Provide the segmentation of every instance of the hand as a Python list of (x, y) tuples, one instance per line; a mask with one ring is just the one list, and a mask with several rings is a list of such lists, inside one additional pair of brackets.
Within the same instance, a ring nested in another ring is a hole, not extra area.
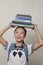
[(37, 24), (33, 24), (33, 30), (36, 30), (37, 28)]
[(8, 26), (11, 28), (14, 28), (16, 26), (11, 25), (11, 21)]
[(30, 27), (30, 29), (35, 30), (37, 29), (37, 24), (33, 24), (32, 22), (32, 27)]

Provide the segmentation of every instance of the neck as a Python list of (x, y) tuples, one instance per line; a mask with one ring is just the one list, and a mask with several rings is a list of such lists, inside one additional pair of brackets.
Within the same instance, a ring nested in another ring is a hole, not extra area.
[(23, 42), (16, 42), (16, 46), (22, 46)]

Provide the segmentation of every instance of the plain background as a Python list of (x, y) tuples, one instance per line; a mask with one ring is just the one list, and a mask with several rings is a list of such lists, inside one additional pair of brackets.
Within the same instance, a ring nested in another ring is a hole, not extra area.
[[(33, 16), (32, 17), (32, 22), (37, 24), (40, 32), (43, 38), (43, 0), (0, 0), (0, 31), (2, 29), (10, 23), (8, 22), (10, 22), (15, 19), (16, 14), (25, 14)], [(29, 57), (29, 65), (43, 65), (43, 47), (42, 47), (36, 51), (30, 56)], [(25, 42), (30, 44), (31, 42), (32, 44), (38, 41), (37, 37), (35, 33), (35, 31), (28, 29), (27, 30), (27, 36), (25, 40)], [(7, 65), (7, 51), (3, 49), (5, 48), (0, 44), (0, 65)], [(3, 36), (7, 41), (14, 42), (15, 41), (13, 32), (14, 30), (15, 29), (11, 29), (7, 31)], [(11, 32), (11, 30), (12, 30), (12, 31)]]

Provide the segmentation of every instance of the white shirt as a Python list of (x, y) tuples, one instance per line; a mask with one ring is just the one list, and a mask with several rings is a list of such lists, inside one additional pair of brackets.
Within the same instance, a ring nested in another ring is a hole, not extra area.
[[(8, 65), (27, 65), (25, 53), (24, 49), (19, 48), (21, 47), (17, 47), (15, 49), (11, 51), (8, 63)], [(33, 46), (34, 45), (30, 44), (26, 46), (28, 46), (28, 55), (30, 55), (33, 51)], [(7, 51), (8, 51), (11, 44), (9, 43), (8, 42)], [(18, 48), (18, 50), (16, 49)]]

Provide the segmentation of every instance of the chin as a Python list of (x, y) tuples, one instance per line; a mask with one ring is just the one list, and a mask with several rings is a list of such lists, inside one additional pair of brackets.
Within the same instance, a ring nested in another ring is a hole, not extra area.
[(17, 42), (21, 42), (23, 40), (17, 40)]

